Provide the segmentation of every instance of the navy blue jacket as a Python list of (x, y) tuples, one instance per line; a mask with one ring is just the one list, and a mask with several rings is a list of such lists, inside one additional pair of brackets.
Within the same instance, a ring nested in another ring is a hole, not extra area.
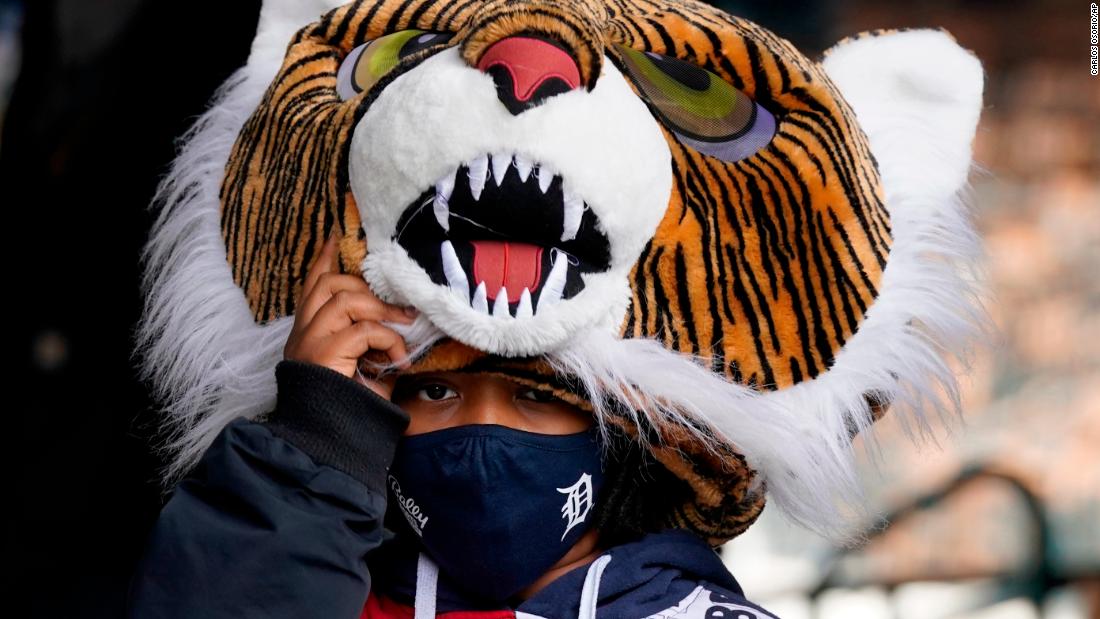
[[(264, 422), (236, 419), (220, 433), (192, 472), (177, 486), (150, 533), (142, 559), (131, 580), (127, 616), (143, 619), (188, 617), (370, 619), (411, 616), (412, 594), (388, 578), (390, 591), (372, 591), (367, 555), (392, 535), (382, 526), (387, 504), (385, 477), (399, 438), (409, 422), (406, 413), (365, 386), (327, 367), (285, 359), (276, 368), (278, 391), (276, 407)], [(706, 542), (685, 531), (668, 531), (610, 549), (601, 559), (595, 606), (599, 619), (638, 619), (654, 616), (670, 619), (754, 619), (773, 616), (743, 599), (741, 589)], [(568, 572), (514, 609), (484, 613), (454, 613), (453, 617), (573, 618), (583, 613), (583, 587), (595, 564)], [(462, 599), (438, 599), (436, 608), (443, 616), (462, 609)]]

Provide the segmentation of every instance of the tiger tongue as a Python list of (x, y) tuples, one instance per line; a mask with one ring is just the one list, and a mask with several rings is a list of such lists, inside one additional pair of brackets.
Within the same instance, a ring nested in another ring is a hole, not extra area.
[(503, 285), (507, 290), (509, 304), (518, 302), (525, 287), (534, 294), (541, 280), (542, 247), (526, 243), (482, 240), (469, 242), (473, 248), (473, 274), (475, 286), (484, 281), (488, 300), (494, 300)]

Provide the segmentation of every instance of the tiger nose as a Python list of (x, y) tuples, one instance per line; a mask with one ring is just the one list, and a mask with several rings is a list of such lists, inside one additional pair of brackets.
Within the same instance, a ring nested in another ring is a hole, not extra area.
[(577, 88), (580, 84), (580, 72), (575, 60), (568, 52), (548, 41), (538, 38), (526, 36), (512, 36), (496, 42), (485, 51), (478, 63), (477, 68), (491, 76), (496, 85), (498, 98), (513, 115), (517, 115), (541, 103), (551, 96), (564, 93)]

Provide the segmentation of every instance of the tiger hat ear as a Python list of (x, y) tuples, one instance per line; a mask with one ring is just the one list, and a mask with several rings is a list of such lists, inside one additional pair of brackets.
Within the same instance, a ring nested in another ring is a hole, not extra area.
[(257, 30), (247, 63), (247, 68), (253, 76), (270, 81), (278, 69), (285, 55), (288, 43), (297, 30), (317, 20), (323, 14), (347, 3), (348, 0), (264, 0), (257, 25)]
[(867, 135), (881, 174), (888, 206), (898, 203), (898, 197), (918, 195), (928, 199), (920, 201), (928, 205), (941, 204), (966, 185), (971, 163), (971, 148), (982, 103), (983, 70), (977, 57), (957, 44), (951, 35), (941, 30), (915, 29), (900, 31), (878, 31), (863, 33), (844, 40), (825, 52), (822, 66), (855, 112), (859, 123)]
[[(825, 52), (821, 65), (851, 108), (866, 136), (880, 174), (894, 242), (891, 251), (892, 268), (886, 271), (876, 311), (880, 322), (905, 324), (904, 330), (967, 365), (973, 346), (989, 342), (995, 331), (984, 305), (987, 292), (981, 265), (984, 258), (980, 240), (969, 219), (968, 179), (973, 163), (972, 147), (982, 106), (984, 75), (980, 60), (942, 28), (865, 32), (843, 40)], [(948, 369), (916, 345), (895, 345), (907, 366), (925, 368), (916, 373), (935, 378), (919, 388), (909, 387), (909, 402), (900, 407), (919, 412), (922, 402), (932, 403), (931, 410), (960, 412), (960, 395)], [(924, 414), (901, 415), (903, 425), (911, 418), (925, 431)], [(928, 387), (936, 384), (949, 398), (939, 403)], [(884, 402), (896, 409), (898, 402)]]

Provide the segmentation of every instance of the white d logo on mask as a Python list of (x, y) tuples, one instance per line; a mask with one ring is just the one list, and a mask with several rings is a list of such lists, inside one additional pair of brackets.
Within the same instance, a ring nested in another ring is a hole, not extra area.
[(564, 488), (556, 488), (559, 493), (567, 494), (566, 499), (561, 509), (563, 518), (568, 518), (567, 526), (561, 537), (561, 541), (575, 525), (583, 523), (592, 506), (592, 476), (584, 472), (574, 485)]

